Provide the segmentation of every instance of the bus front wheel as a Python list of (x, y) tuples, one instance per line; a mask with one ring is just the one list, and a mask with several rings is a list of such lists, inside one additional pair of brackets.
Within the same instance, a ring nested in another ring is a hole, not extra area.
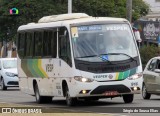
[(72, 106), (76, 105), (77, 99), (78, 98), (71, 97), (69, 91), (68, 87), (67, 86), (65, 92), (66, 92), (65, 96), (66, 94), (66, 102), (68, 106)]
[(123, 99), (125, 103), (132, 103), (134, 98), (134, 95), (132, 94), (125, 94), (127, 95), (123, 95)]

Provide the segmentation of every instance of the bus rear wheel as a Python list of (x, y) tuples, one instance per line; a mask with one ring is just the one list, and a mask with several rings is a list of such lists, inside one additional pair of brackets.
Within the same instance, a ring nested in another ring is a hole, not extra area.
[(41, 103), (48, 103), (52, 102), (52, 97), (50, 96), (41, 96), (39, 91), (38, 84), (36, 84), (34, 88), (35, 92), (36, 102), (40, 104)]
[(132, 94), (125, 94), (127, 95), (123, 95), (123, 99), (125, 103), (132, 103), (134, 98), (134, 95)]
[(68, 87), (67, 86), (65, 92), (66, 92), (65, 96), (66, 94), (66, 104), (69, 106), (75, 106), (77, 101), (77, 98), (71, 97), (69, 91)]

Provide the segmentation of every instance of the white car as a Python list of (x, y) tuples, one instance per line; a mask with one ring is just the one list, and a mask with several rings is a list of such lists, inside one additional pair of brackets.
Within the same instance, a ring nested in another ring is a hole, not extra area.
[(17, 58), (0, 58), (0, 85), (2, 90), (7, 90), (7, 87), (18, 87), (19, 85), (18, 80), (17, 65)]

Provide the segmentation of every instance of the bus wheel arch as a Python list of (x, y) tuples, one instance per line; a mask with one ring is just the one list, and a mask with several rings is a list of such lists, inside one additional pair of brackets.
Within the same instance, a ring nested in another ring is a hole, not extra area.
[(66, 97), (66, 104), (69, 106), (75, 106), (77, 101), (77, 98), (73, 97), (70, 96), (70, 94), (68, 86), (66, 81), (64, 79), (62, 82), (63, 96)]
[(52, 102), (52, 98), (54, 97), (50, 96), (41, 96), (40, 93), (37, 81), (35, 80), (33, 80), (33, 87), (35, 95), (36, 101), (36, 102), (40, 104), (41, 103), (48, 103)]
[(33, 89), (35, 93), (35, 86), (37, 83), (37, 82), (34, 78), (33, 83)]
[(36, 80), (33, 80), (33, 89), (35, 94), (36, 102), (38, 103), (42, 103), (42, 101), (39, 91), (38, 85)]
[(63, 80), (62, 82), (62, 86), (63, 96), (66, 97), (66, 93), (65, 90), (66, 92), (66, 87), (68, 87), (66, 80)]

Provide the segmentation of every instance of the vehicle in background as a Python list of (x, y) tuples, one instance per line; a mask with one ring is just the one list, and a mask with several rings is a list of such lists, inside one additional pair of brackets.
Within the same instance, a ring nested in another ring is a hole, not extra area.
[(66, 97), (66, 103), (70, 106), (75, 105), (78, 99), (89, 100), (97, 100), (103, 98), (123, 97), (124, 103), (131, 103), (134, 98), (134, 94), (141, 92), (142, 84), (142, 65), (136, 41), (136, 37), (129, 22), (125, 19), (121, 18), (101, 17), (93, 17), (83, 13), (73, 13), (69, 14), (65, 14), (42, 17), (37, 23), (32, 23), (18, 27), (18, 38), (17, 42), (18, 54), (18, 73), (20, 90), (24, 92), (35, 96), (38, 103), (51, 102), (54, 96), (62, 97)]
[(7, 87), (17, 87), (19, 85), (18, 82), (17, 66), (17, 58), (0, 58), (0, 85), (2, 90), (7, 90)]
[(152, 93), (153, 94), (160, 95), (160, 57), (155, 57), (151, 59), (150, 59), (147, 64), (144, 70), (143, 74), (144, 82), (143, 80), (142, 93), (142, 97), (145, 99), (150, 99)]

